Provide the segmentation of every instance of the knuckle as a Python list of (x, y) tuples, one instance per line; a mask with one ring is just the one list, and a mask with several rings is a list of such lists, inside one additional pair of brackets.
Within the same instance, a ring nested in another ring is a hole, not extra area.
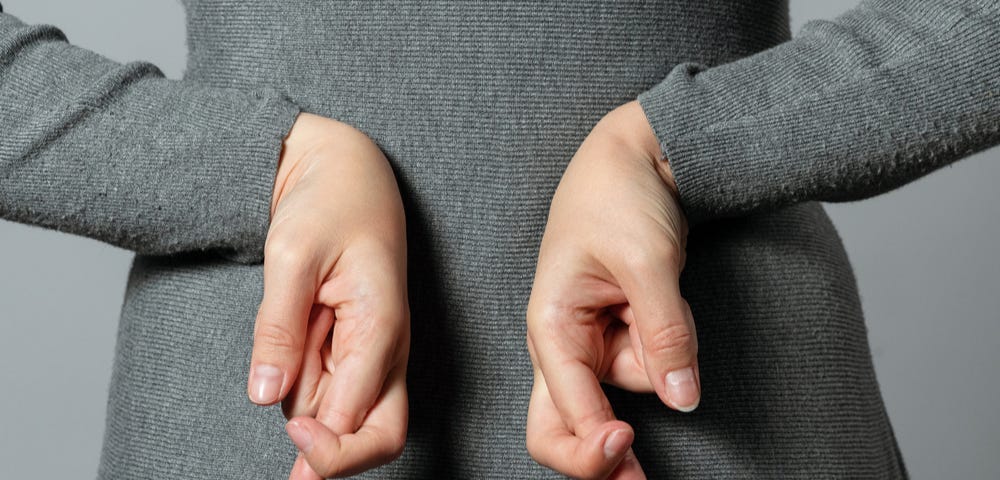
[(567, 321), (574, 313), (572, 307), (567, 305), (552, 301), (540, 301), (528, 306), (527, 321), (529, 329), (529, 333), (533, 332), (537, 334), (557, 329)]
[(546, 465), (545, 459), (546, 457), (544, 448), (545, 449), (547, 442), (536, 432), (529, 431), (526, 437), (526, 448), (531, 458), (539, 464)]
[(551, 448), (552, 443), (549, 438), (545, 435), (545, 429), (538, 424), (538, 420), (529, 410), (529, 415), (526, 427), (525, 436), (525, 447), (531, 458), (536, 462), (544, 466), (551, 467), (548, 463), (548, 449)]
[(669, 248), (662, 246), (648, 246), (646, 247), (637, 249), (625, 255), (622, 260), (625, 267), (633, 274), (643, 276), (657, 271), (661, 271), (666, 266), (672, 266), (678, 263), (678, 254)]
[(687, 325), (670, 325), (657, 330), (643, 340), (643, 349), (650, 355), (656, 357), (667, 355), (673, 356), (684, 355), (688, 355), (694, 353), (695, 345), (695, 336), (693, 330)]
[(335, 407), (330, 407), (324, 413), (326, 419), (333, 424), (333, 431), (338, 434), (354, 433), (361, 422), (361, 413), (351, 413)]
[(342, 468), (342, 461), (340, 455), (329, 455), (322, 460), (318, 468), (313, 469), (323, 478), (334, 478), (341, 474)]
[(264, 349), (267, 352), (275, 352), (282, 353), (299, 350), (299, 342), (296, 336), (287, 326), (280, 323), (258, 323), (257, 328), (254, 334), (254, 343), (255, 347)]
[(264, 249), (264, 257), (273, 264), (280, 265), (286, 268), (289, 267), (299, 266), (307, 264), (309, 255), (309, 250), (306, 243), (301, 239), (304, 237), (277, 233), (266, 237)]
[(601, 407), (586, 413), (577, 418), (576, 421), (575, 429), (586, 428), (592, 428), (605, 422), (616, 418), (611, 407), (607, 402), (602, 402), (604, 403)]
[(388, 434), (386, 438), (386, 443), (383, 458), (383, 463), (388, 463), (397, 459), (402, 455), (405, 448), (406, 440), (405, 434)]
[(378, 464), (386, 464), (395, 460), (401, 456), (405, 448), (406, 440), (405, 430), (398, 432), (392, 432), (385, 428), (380, 428), (369, 426), (373, 434), (365, 446), (366, 456)]

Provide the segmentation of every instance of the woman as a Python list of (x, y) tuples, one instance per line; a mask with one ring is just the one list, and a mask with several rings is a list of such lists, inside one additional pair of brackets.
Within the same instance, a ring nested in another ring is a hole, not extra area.
[[(297, 452), (282, 433), (282, 411), (253, 407), (242, 395), (267, 406), (282, 400), (289, 435), (302, 452), (293, 479), (361, 473), (371, 478), (535, 478), (558, 473), (591, 478), (779, 476), (905, 477), (875, 381), (851, 272), (834, 229), (816, 201), (873, 196), (998, 141), (997, 6), (992, 2), (872, 1), (832, 23), (819, 23), (789, 42), (784, 2), (497, 2), (187, 2), (190, 58), (184, 81), (166, 81), (149, 64), (118, 65), (65, 43), (53, 27), (30, 27), (3, 15), (3, 144), (0, 209), (5, 218), (86, 235), (137, 251), (123, 311), (101, 474), (104, 478), (273, 478), (286, 473)], [(597, 381), (614, 385), (606, 403)]]

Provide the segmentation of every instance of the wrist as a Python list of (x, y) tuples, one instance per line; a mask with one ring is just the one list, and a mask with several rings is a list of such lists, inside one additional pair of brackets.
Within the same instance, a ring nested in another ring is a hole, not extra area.
[(309, 163), (309, 158), (333, 147), (335, 142), (342, 144), (352, 141), (356, 141), (355, 137), (366, 137), (354, 128), (339, 121), (311, 113), (302, 112), (298, 116), (284, 139), (276, 170), (271, 206), (272, 217), (283, 195), (292, 188), (304, 172), (304, 166)]
[(300, 154), (302, 139), (305, 134), (302, 130), (309, 130), (308, 126), (302, 126), (310, 121), (310, 114), (303, 112), (296, 117), (291, 128), (283, 140), (280, 154), (276, 167), (270, 210), (271, 217), (273, 218), (276, 208), (286, 189), (290, 184), (289, 179), (293, 171), (296, 171)]
[(674, 197), (678, 198), (678, 192), (675, 180), (668, 160), (662, 150), (661, 145), (646, 115), (638, 101), (633, 100), (609, 112), (602, 121), (607, 123), (614, 132), (628, 145), (636, 150), (655, 170), (665, 185)]

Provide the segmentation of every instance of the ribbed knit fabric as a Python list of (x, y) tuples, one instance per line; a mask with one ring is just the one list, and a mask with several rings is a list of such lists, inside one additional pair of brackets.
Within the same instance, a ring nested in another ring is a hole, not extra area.
[(96, 54), (67, 44), (62, 32), (50, 25), (27, 26), (11, 15), (0, 15), (0, 123), (4, 135), (0, 145), (0, 217), (91, 237), (144, 254), (167, 254), (196, 250), (213, 250), (237, 261), (260, 261), (269, 220), (269, 201), (282, 139), (300, 110), (272, 88), (238, 90), (167, 80), (155, 66), (145, 63), (118, 64)]
[(425, 1), (187, 0), (189, 64), (183, 81), (167, 81), (148, 63), (121, 65), (67, 44), (55, 27), (25, 25), (5, 13), (0, 20), (0, 214), (7, 219), (78, 233), (137, 251), (122, 311), (99, 478), (106, 479), (284, 478), (296, 455), (279, 409), (251, 406), (245, 388), (254, 316), (262, 295), (261, 256), (276, 158), (296, 112), (303, 110), (341, 119), (368, 133), (382, 147), (397, 173), (407, 211), (413, 332), (410, 370), (411, 419), (403, 457), (360, 478), (559, 478), (530, 460), (523, 443), (531, 374), (525, 343), (524, 312), (550, 197), (569, 159), (594, 123), (608, 110), (638, 96), (675, 167), (684, 206), (694, 222), (681, 287), (693, 310), (699, 335), (704, 399), (695, 413), (667, 410), (655, 397), (608, 389), (617, 414), (637, 428), (635, 451), (651, 478), (900, 478), (906, 475), (876, 383), (854, 277), (837, 233), (816, 199), (853, 199), (887, 190), (971, 151), (997, 142), (997, 14), (993, 1), (872, 1), (833, 23), (813, 24), (800, 39), (789, 41), (785, 1)]
[(832, 21), (816, 21), (806, 25), (794, 41), (727, 65), (711, 68), (690, 61), (676, 66), (665, 80), (639, 97), (672, 165), (687, 217), (693, 222), (773, 208), (805, 200), (844, 201), (862, 199), (899, 186), (958, 159), (1000, 143), (1000, 3), (995, 0), (950, 1), (938, 0), (871, 0)]

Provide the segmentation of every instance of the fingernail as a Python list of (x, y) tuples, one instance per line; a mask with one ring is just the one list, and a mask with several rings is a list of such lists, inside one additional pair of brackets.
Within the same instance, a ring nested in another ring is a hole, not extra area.
[(286, 424), (286, 431), (291, 439), (298, 449), (304, 453), (309, 453), (313, 446), (313, 440), (311, 435), (306, 428), (293, 419)]
[(604, 446), (604, 451), (607, 458), (613, 458), (622, 454), (628, 447), (631, 441), (628, 430), (621, 430), (617, 430), (611, 433), (606, 440)]
[(251, 377), (251, 383), (250, 390), (251, 398), (255, 403), (268, 404), (276, 402), (280, 393), (283, 377), (283, 372), (278, 367), (271, 365), (258, 365), (254, 367)]
[(698, 406), (700, 399), (699, 387), (695, 378), (693, 367), (687, 367), (682, 369), (670, 372), (666, 376), (666, 392), (667, 396), (678, 410), (685, 412), (689, 412), (693, 410)]

